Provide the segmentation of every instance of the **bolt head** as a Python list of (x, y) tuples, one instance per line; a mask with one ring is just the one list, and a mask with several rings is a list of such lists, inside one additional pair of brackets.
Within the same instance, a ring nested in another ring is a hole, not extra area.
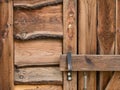
[(72, 79), (72, 77), (68, 77), (68, 80), (71, 81)]

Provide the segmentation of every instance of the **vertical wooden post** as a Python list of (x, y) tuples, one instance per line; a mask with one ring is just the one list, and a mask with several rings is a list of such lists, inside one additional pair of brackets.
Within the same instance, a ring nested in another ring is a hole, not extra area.
[[(64, 18), (63, 16), (64, 24), (64, 33), (63, 48), (63, 53), (72, 52), (73, 54), (77, 53), (77, 0), (63, 0), (63, 10)], [(63, 90), (77, 90), (77, 72), (73, 72), (72, 75), (72, 81), (67, 81), (67, 74), (66, 72), (62, 73), (64, 74), (64, 81)]]
[[(116, 46), (115, 44), (116, 47), (115, 54), (118, 54), (119, 56), (120, 52), (120, 0), (116, 0)], [(120, 88), (120, 84), (119, 86), (120, 82), (120, 72), (115, 72), (113, 76), (109, 82), (105, 90), (119, 90)]]
[[(115, 8), (116, 10), (115, 5), (116, 1), (114, 0), (98, 0), (98, 29), (97, 33), (98, 35), (99, 51), (98, 53), (101, 54), (114, 54), (115, 50), (114, 47), (115, 49), (115, 20), (116, 22), (115, 17), (116, 17)], [(105, 90), (106, 87), (109, 81), (112, 76), (112, 72), (100, 72), (100, 80), (99, 84), (100, 90)]]
[[(79, 54), (96, 54), (97, 50), (96, 45), (97, 47), (96, 32), (96, 0), (79, 0), (79, 6), (78, 10), (80, 11), (78, 12), (79, 18), (79, 32), (78, 30), (79, 34), (79, 44), (78, 42), (79, 46), (78, 44), (79, 50)], [(87, 87), (86, 90), (96, 90), (96, 72), (85, 72), (87, 76), (86, 82), (85, 82), (84, 78), (85, 80), (84, 72), (79, 72), (78, 81), (79, 79), (78, 87), (80, 88), (77, 90), (82, 90), (86, 87)], [(84, 84), (86, 83), (86, 85)]]
[(13, 78), (13, 9), (12, 0), (0, 0), (0, 90), (14, 90), (13, 87), (14, 83)]

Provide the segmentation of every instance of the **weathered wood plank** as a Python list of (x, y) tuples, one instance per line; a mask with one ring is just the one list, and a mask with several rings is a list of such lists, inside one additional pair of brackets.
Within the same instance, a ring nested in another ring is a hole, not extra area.
[[(114, 0), (98, 0), (98, 30), (97, 34), (98, 32), (98, 37), (99, 49), (98, 53), (103, 54), (114, 54), (115, 50), (114, 48), (115, 44), (115, 20), (116, 22), (115, 17), (116, 16), (115, 9), (115, 5), (116, 1)], [(106, 87), (112, 75), (112, 72), (100, 72), (100, 90), (104, 90)]]
[[(79, 37), (78, 41), (79, 39), (78, 44), (79, 54), (96, 54), (97, 49), (96, 46), (97, 46), (96, 43), (97, 45), (96, 34), (96, 0), (78, 0), (79, 2), (78, 10), (79, 18), (78, 25), (79, 23), (78, 27), (79, 25), (79, 30), (78, 32), (79, 34), (78, 39)], [(79, 72), (78, 77), (79, 77), (78, 79), (78, 83), (79, 87), (78, 85), (79, 90), (81, 90), (85, 89), (84, 74), (85, 73), (87, 74), (87, 90), (96, 90), (96, 72), (83, 72)]]
[(51, 84), (58, 85), (62, 84), (62, 74), (59, 69), (58, 67), (30, 67), (28, 68), (19, 68), (15, 70), (15, 84), (36, 84), (34, 85), (41, 84)]
[(120, 72), (115, 72), (108, 84), (105, 90), (119, 90), (120, 88)]
[[(115, 50), (116, 54), (118, 54), (119, 56), (120, 52), (120, 23), (119, 25), (120, 21), (120, 0), (116, 0), (116, 52)], [(115, 72), (108, 84), (106, 88), (106, 90), (119, 90), (120, 88), (120, 72)]]
[(45, 39), (41, 39), (41, 40), (23, 41), (16, 41), (15, 39), (15, 65), (19, 66), (17, 67), (26, 66), (42, 65), (58, 65), (59, 63), (60, 56), (62, 53), (62, 41), (60, 40)]
[[(64, 31), (63, 46), (63, 53), (69, 53), (67, 52), (77, 53), (77, 0), (63, 0), (63, 15)], [(68, 81), (67, 78), (67, 72), (65, 72), (64, 71), (63, 76), (64, 74), (63, 81), (64, 79), (63, 84), (64, 82), (63, 86), (63, 90), (77, 90), (77, 72), (72, 72), (72, 81)]]
[(51, 5), (55, 5), (59, 4), (63, 2), (63, 0), (14, 0), (14, 7), (18, 8), (31, 9), (41, 8), (47, 6)]
[(14, 36), (16, 39), (25, 40), (40, 38), (55, 38), (62, 39), (63, 34), (62, 23), (62, 4), (61, 4), (54, 6), (50, 6), (39, 9), (31, 10), (15, 9), (14, 10)]
[(58, 85), (16, 85), (14, 89), (15, 90), (62, 90), (62, 86)]
[[(120, 56), (118, 55), (72, 55), (72, 70), (75, 71), (120, 71)], [(61, 56), (60, 63), (60, 70), (63, 71), (67, 71), (67, 66), (66, 55), (62, 55), (64, 56)]]
[(13, 77), (14, 77), (13, 74), (13, 19), (12, 21), (13, 17), (13, 13), (12, 0), (3, 0), (1, 1), (0, 2), (0, 90), (13, 90), (14, 83), (13, 80), (14, 82)]

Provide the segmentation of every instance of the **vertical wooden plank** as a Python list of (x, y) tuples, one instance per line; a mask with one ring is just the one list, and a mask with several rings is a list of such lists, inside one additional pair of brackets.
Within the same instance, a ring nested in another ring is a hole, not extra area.
[[(120, 0), (116, 0), (116, 46), (115, 44), (116, 48), (116, 52), (115, 50), (116, 54), (118, 54), (119, 56), (120, 52)], [(120, 88), (120, 72), (115, 72), (113, 76), (108, 84), (106, 88), (106, 90), (119, 90)]]
[[(116, 17), (115, 9), (115, 5), (116, 1), (114, 0), (98, 0), (98, 32), (97, 30), (98, 37), (99, 49), (98, 53), (101, 54), (114, 54), (115, 50), (114, 47), (115, 49), (114, 45), (115, 47), (115, 15)], [(100, 75), (99, 80), (100, 78), (99, 84), (100, 90), (105, 90), (105, 88), (107, 85), (109, 81), (112, 76), (112, 72), (100, 72)]]
[[(71, 52), (75, 54), (76, 52), (77, 54), (77, 0), (63, 0), (63, 10), (64, 18), (63, 16), (64, 24), (64, 33), (63, 48), (63, 53)], [(64, 81), (63, 90), (77, 90), (77, 72), (73, 72), (72, 75), (72, 81), (67, 81), (67, 72), (65, 72), (63, 73), (64, 77)]]
[(13, 90), (14, 81), (13, 80), (13, 11), (12, 0), (1, 0), (0, 3), (0, 90)]
[[(79, 12), (78, 11), (79, 15), (79, 54), (96, 54), (96, 46), (97, 42), (96, 37), (96, 0), (79, 0), (79, 10), (78, 8)], [(96, 90), (96, 72), (86, 72), (87, 76), (87, 90)], [(84, 87), (85, 85), (84, 76), (84, 72), (79, 72), (78, 81), (79, 79), (78, 87), (80, 88), (77, 90), (82, 90), (86, 87)]]

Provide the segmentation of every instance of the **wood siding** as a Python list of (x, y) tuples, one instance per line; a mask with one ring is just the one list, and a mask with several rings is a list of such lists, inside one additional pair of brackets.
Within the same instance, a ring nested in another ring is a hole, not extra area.
[[(120, 50), (120, 24), (120, 0), (0, 0), (0, 90), (62, 90), (120, 90), (120, 71), (120, 62), (119, 58)], [(72, 80), (70, 81), (67, 80), (68, 68), (66, 57), (68, 52), (72, 52)]]

